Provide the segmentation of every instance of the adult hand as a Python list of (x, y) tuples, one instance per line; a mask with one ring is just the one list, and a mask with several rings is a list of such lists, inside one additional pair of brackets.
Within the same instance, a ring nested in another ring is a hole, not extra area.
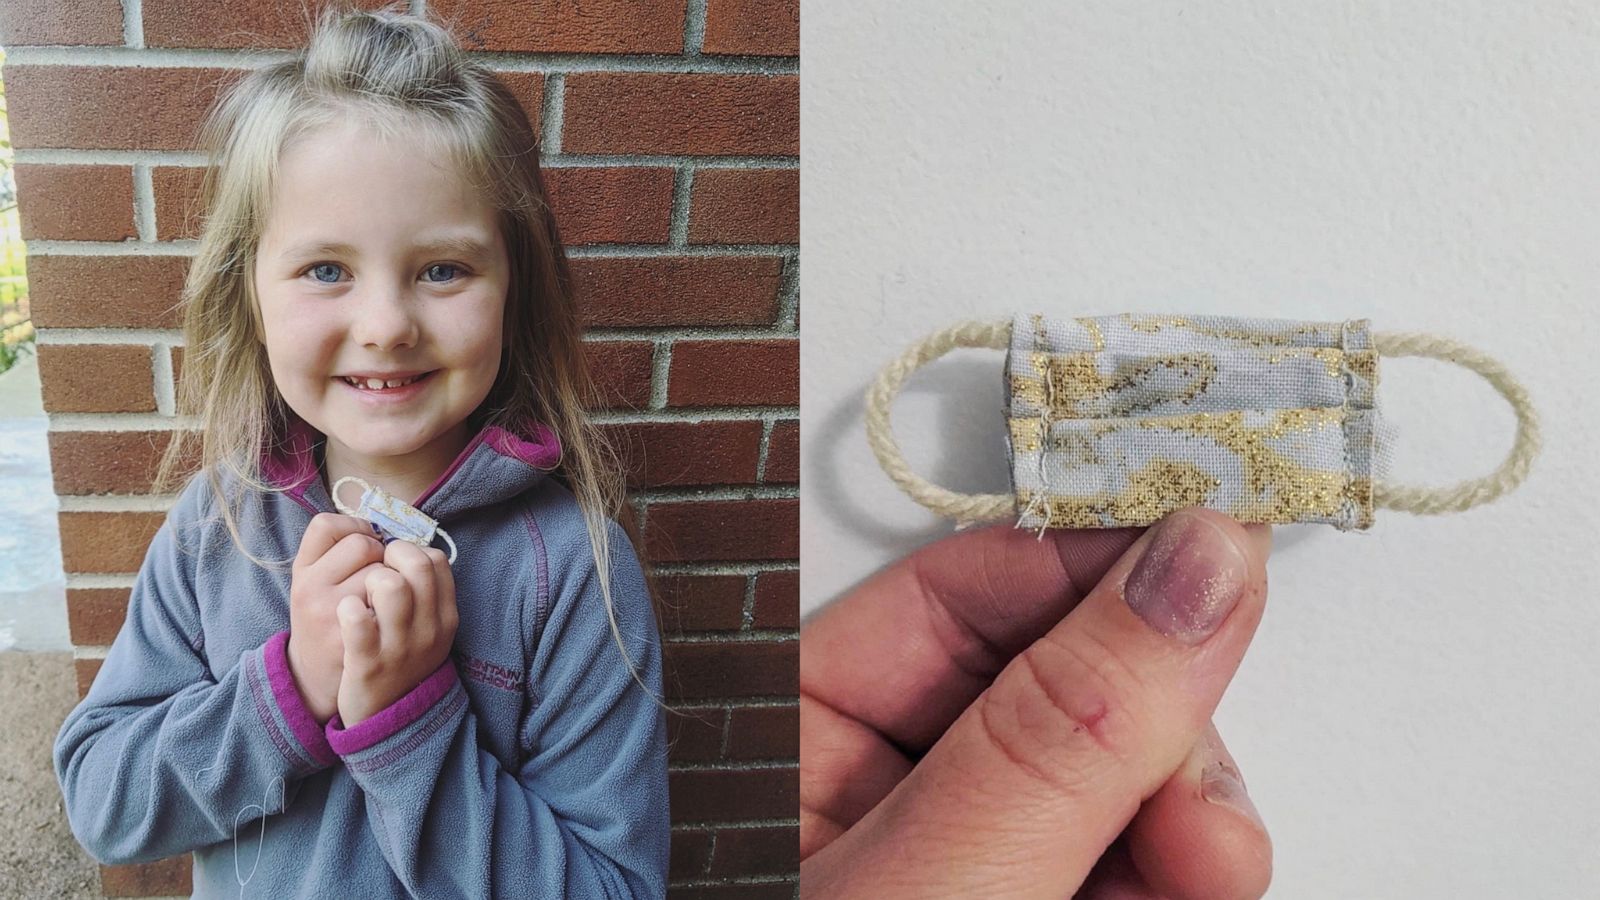
[(961, 533), (923, 549), (877, 574), (821, 613), (803, 630), (801, 644), (801, 887), (805, 897), (1121, 897), (1222, 900), (1263, 895), (1270, 878), (1270, 843), (1233, 763), (1209, 721), (1262, 615), (1270, 531), (1205, 510), (1185, 510), (1148, 529), (1030, 532), (1004, 525)]
[(345, 654), (335, 609), (341, 598), (353, 592), (363, 593), (366, 576), (383, 567), (384, 549), (365, 520), (346, 515), (322, 513), (315, 515), (303, 536), (292, 568), (290, 595), (290, 635), (286, 650), (289, 668), (304, 704), (319, 724), (325, 724), (337, 711), (337, 700)]
[(384, 567), (366, 576), (366, 597), (348, 595), (339, 602), (338, 615), (345, 649), (343, 678), (338, 689), (338, 710), (342, 726), (350, 728), (403, 697), (444, 662), (449, 653), (459, 624), (454, 582), (445, 553), (434, 548), (424, 548), (397, 539), (385, 546)]

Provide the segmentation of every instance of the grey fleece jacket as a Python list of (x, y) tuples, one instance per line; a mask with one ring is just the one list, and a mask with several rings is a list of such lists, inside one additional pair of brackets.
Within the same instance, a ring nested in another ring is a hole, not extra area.
[[(132, 590), (127, 617), (87, 695), (65, 720), (54, 746), (54, 763), (73, 833), (95, 859), (108, 864), (149, 861), (193, 851), (195, 897), (662, 897), (665, 891), (669, 836), (664, 710), (633, 679), (612, 634), (581, 512), (570, 492), (545, 474), (560, 450), (548, 428), (528, 438), (490, 427), (482, 430), (416, 506), (447, 529), (459, 549), (453, 568), (460, 620), (451, 658), (394, 705), (346, 730), (338, 718), (320, 727), (300, 699), (286, 662), (290, 573), (259, 568), (234, 547), (204, 477), (191, 480), (157, 533)], [(241, 529), (253, 555), (291, 560), (314, 513), (336, 511), (320, 476), (315, 444), (322, 436), (297, 419), (287, 441), (262, 461), (269, 480), (288, 489), (246, 504)], [(637, 557), (623, 531), (612, 523), (612, 588), (617, 623), (644, 682), (660, 693), (660, 641)]]

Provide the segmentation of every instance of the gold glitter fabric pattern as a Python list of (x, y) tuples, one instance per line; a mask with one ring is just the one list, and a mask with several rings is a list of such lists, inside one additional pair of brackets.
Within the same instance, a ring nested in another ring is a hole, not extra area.
[(1006, 368), (1009, 452), (1021, 528), (1146, 526), (1180, 507), (1203, 506), (1221, 510), (1241, 521), (1271, 523), (1320, 522), (1344, 529), (1365, 529), (1372, 523), (1377, 360), (1367, 321), (1321, 323), (1212, 316), (1121, 315), (1066, 320), (1023, 314), (1014, 321)]

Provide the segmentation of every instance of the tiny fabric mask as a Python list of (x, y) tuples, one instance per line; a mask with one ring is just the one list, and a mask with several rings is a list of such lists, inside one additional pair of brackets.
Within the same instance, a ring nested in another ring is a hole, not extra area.
[[(1433, 335), (1373, 333), (1365, 320), (1328, 323), (1212, 316), (1123, 315), (1064, 319), (1024, 313), (1006, 322), (967, 322), (930, 335), (884, 369), (868, 394), (868, 440), (885, 471), (914, 499), (942, 515), (967, 523), (1013, 517), (1021, 528), (1142, 526), (1187, 506), (1215, 508), (1245, 523), (1326, 523), (1342, 530), (1369, 528), (1379, 506), (1419, 513), (1457, 512), (1501, 495), (1521, 483), (1540, 444), (1537, 420), (1526, 392), (1499, 363), (1472, 348)], [(1427, 356), (1461, 364), (1486, 378), (1511, 404), (1518, 417), (1517, 440), (1506, 462), (1490, 476), (1435, 490), (1391, 485), (1380, 480), (1387, 433), (1379, 416), (1376, 394), (1379, 356)], [(913, 370), (957, 347), (1005, 349), (1005, 426), (1012, 494), (966, 496), (937, 487), (908, 470), (893, 439), (888, 416), (893, 397)]]

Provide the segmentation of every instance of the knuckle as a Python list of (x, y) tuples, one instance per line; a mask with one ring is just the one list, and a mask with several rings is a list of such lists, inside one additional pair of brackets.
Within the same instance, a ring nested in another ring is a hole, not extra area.
[(1026, 773), (1067, 795), (1090, 793), (1107, 775), (1136, 758), (1139, 748), (1138, 718), (1129, 698), (1136, 697), (1136, 678), (1110, 647), (1080, 631), (1069, 641), (1045, 636), (1022, 652), (981, 698), (978, 721), (987, 740), (1000, 755)]
[(404, 578), (392, 569), (380, 564), (369, 566), (364, 580), (366, 585), (369, 589), (393, 591), (404, 585)]

